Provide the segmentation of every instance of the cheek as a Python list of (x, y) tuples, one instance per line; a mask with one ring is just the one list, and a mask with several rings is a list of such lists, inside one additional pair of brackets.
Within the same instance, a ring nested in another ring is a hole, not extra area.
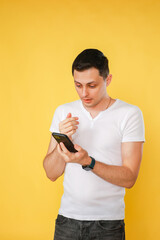
[(105, 87), (101, 87), (101, 89), (100, 87), (98, 91), (99, 93), (101, 95), (106, 92), (106, 88)]
[(99, 99), (103, 97), (105, 92), (103, 88), (99, 88), (95, 89), (92, 93), (92, 96), (93, 94), (95, 98), (98, 99)]
[(94, 95), (97, 95), (98, 96), (102, 94), (101, 88), (97, 88), (93, 90)]
[(81, 90), (80, 89), (75, 87), (76, 90), (79, 96), (81, 96)]

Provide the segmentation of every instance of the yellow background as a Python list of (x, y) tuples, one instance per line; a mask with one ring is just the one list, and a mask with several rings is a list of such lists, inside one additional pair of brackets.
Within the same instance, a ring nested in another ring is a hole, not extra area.
[(81, 51), (87, 48), (96, 48), (102, 51), (109, 59), (110, 71), (113, 75), (112, 83), (107, 89), (110, 96), (130, 103), (139, 106), (143, 113), (146, 131), (143, 158), (138, 179), (134, 187), (126, 192), (125, 200), (126, 204), (126, 234), (127, 240), (141, 240), (160, 239), (159, 223), (160, 209), (160, 157), (159, 150), (160, 114), (159, 110), (160, 86), (159, 61), (160, 51), (160, 34), (159, 30), (160, 22), (160, 0), (123, 0), (119, 1), (89, 0), (75, 1), (69, 0), (58, 1), (44, 0), (36, 1), (32, 0), (26, 1), (15, 0), (5, 1), (0, 0), (0, 89), (1, 103), (0, 131), (1, 135), (0, 194), (0, 240), (48, 240), (53, 239), (54, 227), (54, 222), (57, 215), (63, 190), (62, 184), (63, 176), (54, 183), (47, 179), (42, 165), (43, 159), (47, 151), (50, 138), (49, 128), (56, 107), (64, 103), (78, 99), (74, 86), (71, 71), (72, 62)]

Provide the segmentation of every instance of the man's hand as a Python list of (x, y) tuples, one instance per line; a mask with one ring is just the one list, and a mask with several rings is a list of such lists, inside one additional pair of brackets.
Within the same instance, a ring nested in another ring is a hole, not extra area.
[(77, 163), (81, 165), (89, 165), (91, 163), (91, 159), (88, 154), (87, 151), (80, 147), (79, 145), (75, 144), (74, 147), (78, 152), (74, 153), (68, 151), (68, 150), (62, 142), (59, 145), (58, 143), (57, 149), (59, 153), (62, 157), (66, 163)]
[(72, 140), (72, 136), (76, 131), (78, 127), (77, 125), (80, 123), (76, 120), (78, 120), (78, 117), (72, 117), (71, 113), (68, 113), (67, 118), (59, 123), (59, 129), (60, 133), (65, 134)]

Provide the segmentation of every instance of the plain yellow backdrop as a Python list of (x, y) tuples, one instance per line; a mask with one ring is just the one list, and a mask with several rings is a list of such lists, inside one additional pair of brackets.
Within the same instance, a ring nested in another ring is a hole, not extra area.
[(159, 225), (160, 207), (160, 160), (159, 151), (160, 113), (159, 109), (160, 87), (159, 61), (160, 51), (160, 33), (159, 29), (160, 23), (160, 0), (124, 0), (118, 1), (92, 0), (64, 0), (60, 1), (42, 0), (37, 1), (31, 0), (26, 1), (14, 0), (7, 1), (0, 0), (0, 77), (1, 115), (0, 120), (1, 132), (0, 197), (0, 240), (49, 240), (53, 238), (55, 219), (57, 215), (63, 190), (62, 177), (53, 183), (46, 177), (42, 163), (47, 150), (51, 135), (49, 130), (55, 109), (61, 104), (78, 99), (74, 86), (71, 71), (72, 62), (81, 51), (87, 48), (96, 48), (102, 51), (109, 59), (110, 72), (113, 76), (113, 80), (107, 90), (110, 96), (138, 106), (142, 110), (145, 124), (145, 137), (144, 152), (139, 177), (134, 187), (126, 192), (125, 200), (126, 206), (125, 220), (126, 224), (126, 240), (141, 240), (160, 239)]

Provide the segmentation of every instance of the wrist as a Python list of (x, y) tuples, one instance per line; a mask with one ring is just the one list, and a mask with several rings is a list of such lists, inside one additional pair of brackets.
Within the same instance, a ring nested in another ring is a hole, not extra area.
[(85, 164), (82, 165), (90, 165), (92, 161), (91, 157), (89, 155), (88, 158), (86, 160)]
[[(89, 157), (91, 161), (89, 161), (87, 165), (85, 164), (86, 165), (82, 165), (82, 168), (87, 171), (93, 170), (95, 165), (95, 161), (96, 162), (94, 158), (90, 156)], [(89, 159), (88, 158), (88, 160), (89, 160)]]

